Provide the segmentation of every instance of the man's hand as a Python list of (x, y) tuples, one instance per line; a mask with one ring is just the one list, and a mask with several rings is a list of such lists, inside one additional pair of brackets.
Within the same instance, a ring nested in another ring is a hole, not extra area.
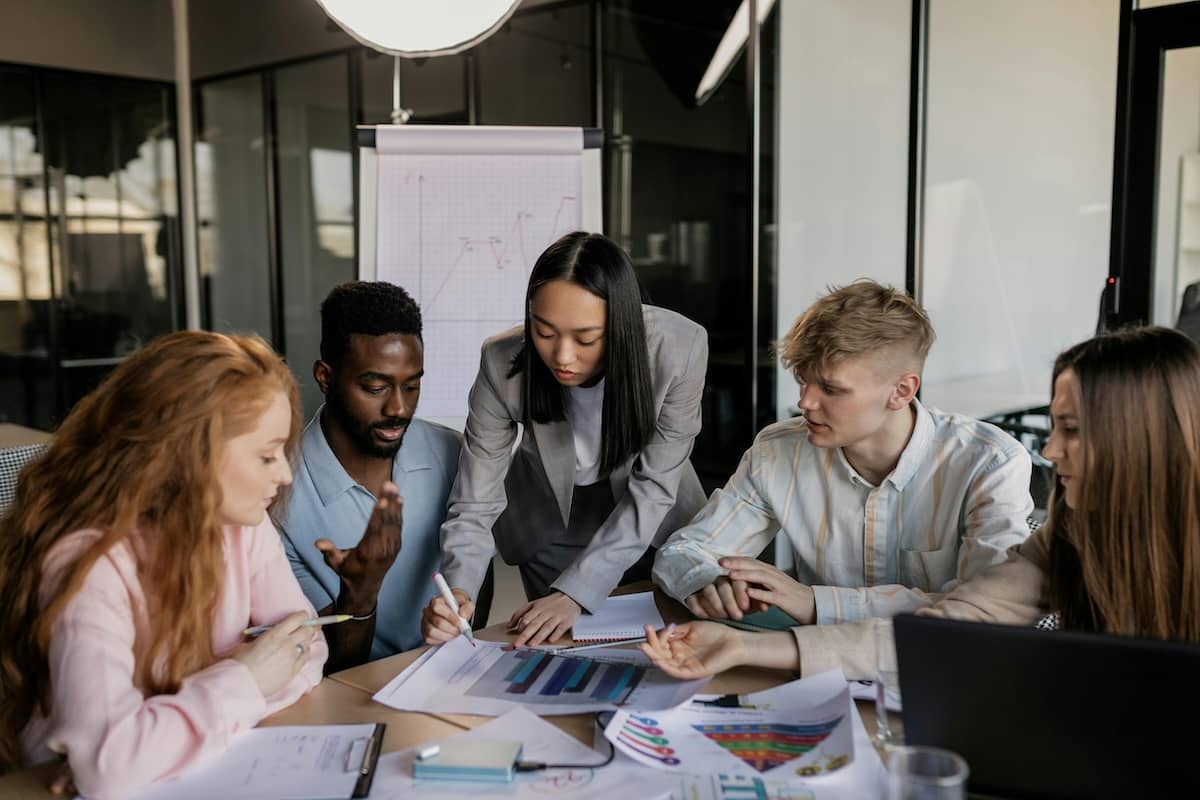
[(353, 549), (339, 549), (329, 539), (321, 538), (314, 545), (322, 552), (326, 564), (338, 574), (342, 587), (337, 606), (338, 611), (357, 615), (370, 613), (375, 607), (377, 596), (385, 576), (401, 550), (402, 540), (402, 499), (395, 484), (389, 481), (385, 483), (361, 540)]
[(765, 611), (768, 605), (755, 601), (749, 594), (749, 588), (745, 580), (734, 580), (723, 576), (717, 578), (714, 582), (688, 597), (685, 602), (686, 607), (696, 616), (703, 618), (741, 620), (744, 615), (753, 611)]
[(797, 581), (775, 567), (753, 558), (743, 557), (726, 557), (719, 560), (719, 565), (729, 571), (728, 579), (735, 584), (742, 583), (746, 585), (746, 596), (764, 610), (772, 604), (802, 624), (813, 624), (816, 620), (815, 594), (812, 588)]
[(535, 646), (547, 641), (555, 642), (571, 627), (581, 612), (581, 607), (570, 597), (560, 592), (553, 592), (548, 596), (529, 603), (515, 611), (508, 624), (510, 630), (516, 630), (518, 634), (513, 646)]

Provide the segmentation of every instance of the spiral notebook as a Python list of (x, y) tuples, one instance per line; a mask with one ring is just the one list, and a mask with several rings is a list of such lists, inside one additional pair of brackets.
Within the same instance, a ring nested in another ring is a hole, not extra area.
[(657, 630), (665, 625), (655, 603), (653, 591), (641, 593), (608, 597), (594, 614), (582, 614), (573, 625), (573, 640), (580, 643), (613, 641), (644, 636), (644, 625), (650, 625)]

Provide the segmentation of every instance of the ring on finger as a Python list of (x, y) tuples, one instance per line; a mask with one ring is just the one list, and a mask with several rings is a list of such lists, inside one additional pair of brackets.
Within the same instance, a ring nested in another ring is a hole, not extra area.
[(305, 651), (304, 645), (300, 643), (295, 644), (296, 649), (297, 657), (301, 657), (304, 655)]

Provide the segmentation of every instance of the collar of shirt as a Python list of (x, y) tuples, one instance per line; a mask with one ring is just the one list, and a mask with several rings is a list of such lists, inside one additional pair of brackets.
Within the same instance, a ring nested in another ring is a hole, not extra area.
[[(320, 420), (324, 406), (322, 405), (308, 423), (302, 435), (302, 456), (322, 504), (327, 507), (344, 493), (356, 487), (362, 488), (348, 473), (331, 449), (321, 427)], [(401, 474), (432, 468), (431, 452), (424, 425), (419, 419), (414, 418), (406, 431), (402, 444), (393, 459), (392, 476), (395, 483), (401, 486)]]
[[(890, 483), (901, 492), (923, 463), (934, 434), (934, 422), (931, 415), (915, 397), (912, 403), (917, 413), (912, 434), (892, 472), (883, 480)], [(852, 481), (869, 487), (874, 486), (857, 472), (846, 458), (841, 448), (837, 448), (837, 458)]]

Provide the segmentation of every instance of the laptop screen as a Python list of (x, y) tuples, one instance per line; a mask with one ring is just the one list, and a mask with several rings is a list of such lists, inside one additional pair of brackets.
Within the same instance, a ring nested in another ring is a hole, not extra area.
[(1200, 796), (1200, 682), (1200, 645), (1066, 632), (900, 615), (894, 624), (899, 668), (906, 744), (947, 747), (968, 761), (971, 792), (1014, 798), (1108, 798)]

